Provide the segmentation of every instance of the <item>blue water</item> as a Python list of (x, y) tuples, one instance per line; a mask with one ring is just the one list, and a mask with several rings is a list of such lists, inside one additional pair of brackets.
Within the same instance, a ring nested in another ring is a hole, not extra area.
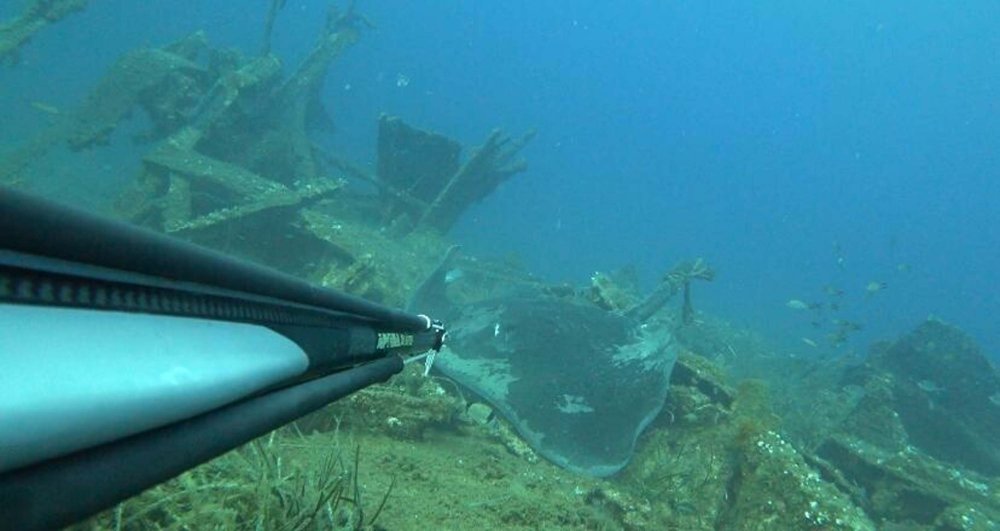
[[(372, 160), (376, 117), (383, 111), (475, 146), (496, 126), (516, 134), (535, 127), (539, 135), (524, 153), (531, 166), (468, 214), (453, 233), (472, 253), (519, 256), (529, 269), (549, 279), (583, 282), (593, 273), (636, 264), (648, 287), (677, 261), (703, 255), (720, 273), (714, 284), (695, 286), (695, 302), (700, 309), (758, 330), (789, 352), (811, 351), (799, 338), (823, 339), (806, 314), (785, 307), (786, 300), (825, 301), (824, 284), (846, 289), (840, 318), (863, 322), (865, 330), (837, 352), (864, 351), (870, 341), (895, 338), (932, 314), (968, 330), (990, 353), (999, 354), (1000, 216), (1000, 107), (1000, 3), (991, 0), (862, 2), (546, 1), (359, 1), (361, 10), (378, 25), (332, 69), (323, 96), (338, 126), (330, 142), (357, 161)], [(42, 33), (23, 53), (23, 65), (3, 71), (1, 142), (10, 143), (45, 125), (25, 99), (73, 106), (120, 53), (139, 45), (160, 45), (196, 29), (206, 29), (212, 42), (256, 51), (266, 3), (104, 0)], [(275, 28), (275, 51), (290, 63), (305, 55), (322, 20), (324, 2), (289, 0)], [(119, 157), (97, 154), (79, 163), (118, 176), (134, 174), (125, 148)], [(884, 281), (886, 289), (867, 297), (865, 285)], [(16, 11), (5, 1), (0, 15)]]

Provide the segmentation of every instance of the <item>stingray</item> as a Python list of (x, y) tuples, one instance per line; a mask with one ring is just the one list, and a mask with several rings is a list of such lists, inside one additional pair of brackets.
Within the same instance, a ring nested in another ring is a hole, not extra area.
[(672, 334), (664, 325), (642, 322), (652, 311), (612, 312), (574, 298), (545, 295), (541, 290), (514, 290), (510, 293), (463, 305), (454, 304), (447, 295), (449, 261), (447, 257), (412, 298), (410, 309), (443, 318), (449, 330), (447, 344), (435, 361), (434, 368), (486, 401), (507, 420), (537, 453), (565, 469), (593, 476), (607, 476), (618, 472), (630, 461), (639, 435), (662, 410), (678, 349)]

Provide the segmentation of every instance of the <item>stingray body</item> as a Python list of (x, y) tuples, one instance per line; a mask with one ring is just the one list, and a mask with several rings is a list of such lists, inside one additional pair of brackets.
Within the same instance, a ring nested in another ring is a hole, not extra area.
[(449, 327), (448, 344), (435, 363), (435, 368), (490, 403), (539, 454), (563, 468), (598, 477), (614, 474), (629, 462), (638, 435), (662, 409), (677, 350), (670, 333), (579, 301), (528, 292), (515, 293), (460, 306), (452, 305), (445, 292), (445, 263), (417, 293), (410, 308), (444, 318)]

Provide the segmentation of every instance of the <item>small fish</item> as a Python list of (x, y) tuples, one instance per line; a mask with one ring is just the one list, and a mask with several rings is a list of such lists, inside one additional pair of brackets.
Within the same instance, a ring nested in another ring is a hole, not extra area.
[(823, 308), (823, 303), (816, 303), (818, 302), (809, 303), (796, 299), (792, 299), (787, 302), (786, 306), (792, 309), (797, 311), (802, 310), (806, 310), (821, 311)]
[(863, 324), (855, 322), (846, 320), (835, 319), (831, 322), (841, 331), (846, 332), (850, 332), (859, 331), (863, 329)]
[(936, 383), (930, 380), (922, 380), (917, 383), (917, 387), (924, 391), (928, 393), (939, 393), (945, 391), (945, 388), (941, 387)]
[(803, 343), (813, 348), (817, 348), (818, 344), (810, 338), (802, 337), (801, 339)]
[(34, 109), (54, 116), (58, 116), (62, 114), (59, 108), (41, 101), (36, 100), (29, 103), (30, 107)]
[(872, 281), (866, 285), (866, 297), (870, 297), (880, 291), (884, 290), (887, 286), (886, 282)]
[(785, 304), (789, 308), (798, 311), (810, 309), (810, 305), (800, 300), (796, 299), (791, 299)]
[(912, 268), (910, 264), (905, 263), (901, 263), (896, 265), (896, 270), (901, 273), (906, 273), (910, 272)]

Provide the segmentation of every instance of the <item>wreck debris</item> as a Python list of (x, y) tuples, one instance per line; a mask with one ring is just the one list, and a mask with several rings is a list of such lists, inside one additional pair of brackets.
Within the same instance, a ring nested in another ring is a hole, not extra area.
[(693, 320), (694, 311), (691, 303), (690, 290), (690, 282), (695, 279), (709, 281), (714, 280), (715, 272), (701, 257), (691, 262), (683, 262), (666, 274), (656, 289), (647, 296), (644, 300), (627, 311), (626, 314), (636, 320), (643, 321), (647, 319), (659, 310), (675, 295), (683, 289), (684, 295), (684, 301), (682, 309), (682, 322), (689, 325)]
[(407, 207), (416, 212), (421, 212), (427, 209), (429, 205), (414, 195), (398, 189), (372, 174), (364, 168), (357, 164), (320, 148), (315, 146), (316, 153), (320, 155), (325, 163), (342, 172), (352, 179), (365, 182), (375, 186), (382, 200), (381, 211), (379, 221), (392, 227), (392, 220), (409, 220), (413, 218), (406, 213), (393, 215), (396, 208)]
[[(830, 437), (817, 451), (817, 456), (809, 456), (827, 479), (841, 490), (851, 494), (857, 504), (869, 514), (877, 515), (885, 522), (909, 522), (934, 529), (955, 529), (970, 528), (993, 529), (992, 523), (1000, 521), (1000, 508), (990, 495), (995, 489), (996, 481), (975, 473), (949, 467), (912, 447), (899, 451), (892, 451), (850, 435), (840, 434)], [(983, 523), (982, 527), (960, 526), (961, 521)]]
[[(74, 112), (67, 140), (69, 147), (77, 151), (97, 145), (106, 144), (111, 133), (138, 105), (147, 111), (154, 124), (154, 130), (169, 129), (181, 120), (185, 108), (177, 105), (180, 101), (196, 99), (199, 91), (200, 79), (205, 73), (205, 69), (193, 61), (194, 57), (177, 54), (169, 46), (162, 49), (140, 49), (127, 54), (115, 63), (78, 111)], [(207, 45), (203, 34), (198, 33), (185, 38), (183, 46), (177, 47), (191, 53), (197, 53), (197, 49)], [(160, 99), (167, 98), (175, 105), (168, 105)], [(196, 43), (201, 46), (191, 49)]]
[(31, 0), (19, 16), (8, 22), (0, 23), (0, 59), (15, 62), (18, 49), (27, 42), (37, 33), (46, 27), (76, 12), (83, 10), (90, 0)]
[(410, 126), (397, 117), (383, 115), (379, 117), (378, 127), (376, 177), (367, 179), (376, 183), (381, 193), (385, 220), (390, 222), (401, 217), (408, 220), (411, 225), (421, 218), (451, 177), (458, 171), (460, 163), (461, 144), (443, 135), (426, 131)]
[[(273, 54), (244, 59), (235, 53), (223, 57), (226, 66), (209, 72), (215, 81), (205, 90), (186, 124), (161, 142), (143, 158), (143, 173), (134, 192), (121, 203), (128, 218), (203, 242), (218, 242), (223, 235), (242, 234), (250, 227), (284, 227), (296, 234), (283, 234), (283, 239), (294, 238), (310, 251), (303, 250), (300, 256), (314, 258), (331, 256), (322, 238), (302, 232), (301, 210), (340, 189), (344, 180), (323, 175), (307, 133), (309, 115), (318, 111), (318, 93), (329, 64), (359, 38), (350, 11), (344, 16), (333, 14), (312, 51), (301, 66), (285, 81), (280, 80), (281, 63)], [(235, 245), (245, 254), (255, 254), (239, 247), (250, 246), (255, 237), (234, 239), (227, 235), (225, 249)], [(281, 264), (300, 273), (303, 265)], [(135, 195), (145, 199), (134, 201)]]
[(646, 321), (661, 309), (679, 292), (683, 291), (683, 301), (681, 319), (682, 324), (689, 324), (693, 322), (694, 311), (691, 300), (690, 287), (691, 280), (697, 279), (709, 281), (713, 280), (715, 273), (701, 257), (690, 262), (681, 262), (665, 275), (658, 286), (642, 300), (638, 300), (638, 282), (635, 272), (627, 269), (611, 275), (597, 272), (591, 276), (589, 288), (586, 293), (587, 299), (602, 309), (619, 312), (639, 322)]
[(1000, 475), (1000, 450), (995, 443), (1000, 437), (1000, 411), (989, 398), (1000, 391), (1000, 373), (972, 340), (959, 329), (934, 319), (929, 319), (894, 343), (873, 348), (866, 363), (848, 374), (844, 383), (858, 385), (865, 389), (865, 395), (848, 418), (845, 427), (851, 434), (890, 451), (904, 451), (911, 445), (930, 457), (990, 476)]
[(503, 182), (518, 173), (525, 171), (527, 167), (524, 160), (517, 158), (518, 154), (534, 136), (535, 132), (530, 131), (517, 138), (510, 137), (495, 129), (486, 141), (458, 171), (451, 178), (443, 190), (439, 193), (421, 219), (419, 225), (434, 228), (442, 232), (449, 230), (468, 207), (489, 195)]
[[(249, 144), (242, 151), (254, 158), (242, 161), (251, 167), (268, 174), (268, 166), (279, 165), (281, 169), (272, 176), (281, 181), (283, 176), (314, 177), (319, 175), (318, 156), (313, 153), (312, 143), (308, 135), (309, 124), (319, 116), (326, 116), (326, 112), (319, 100), (324, 78), (332, 62), (358, 41), (360, 34), (357, 28), (344, 17), (332, 18), (313, 49), (302, 64), (267, 101), (267, 107), (261, 114), (253, 119), (269, 127), (267, 133), (249, 139)], [(230, 150), (232, 146), (227, 145), (226, 150)]]
[(22, 172), (34, 161), (48, 153), (54, 146), (64, 143), (73, 150), (82, 150), (107, 143), (111, 133), (137, 106), (146, 110), (154, 128), (147, 136), (151, 138), (165, 135), (178, 127), (184, 121), (203, 90), (204, 80), (208, 75), (206, 69), (195, 62), (197, 55), (207, 48), (207, 41), (200, 31), (167, 46), (157, 49), (141, 49), (128, 53), (113, 65), (79, 108), (60, 116), (55, 124), (26, 143), (0, 157), (0, 183), (8, 184), (25, 180)]
[(269, 9), (265, 23), (265, 28), (261, 46), (260, 55), (268, 55), (271, 50), (271, 37), (273, 32), (273, 28), (279, 11), (286, 5), (287, 0), (271, 0)]
[(379, 124), (377, 174), (375, 178), (383, 195), (386, 218), (398, 226), (401, 221), (414, 228), (429, 228), (443, 233), (448, 231), (468, 207), (489, 195), (503, 182), (526, 169), (526, 163), (517, 155), (534, 136), (534, 130), (514, 139), (495, 129), (464, 164), (460, 164), (461, 144), (442, 135), (419, 130), (402, 122), (399, 118), (382, 115)]
[[(865, 362), (835, 370), (831, 364), (815, 370), (803, 385), (821, 398), (802, 404), (803, 417), (794, 424), (811, 434), (802, 438), (803, 456), (816, 471), (885, 528), (897, 525), (912, 529), (993, 529), (1000, 520), (1000, 506), (996, 497), (1000, 456), (995, 442), (1000, 434), (1000, 414), (989, 397), (1000, 390), (1000, 373), (967, 335), (954, 327), (931, 318), (897, 340), (875, 344)], [(785, 390), (782, 394), (794, 393), (801, 402), (800, 392)]]
[(600, 308), (611, 311), (623, 312), (636, 304), (638, 295), (638, 288), (636, 284), (631, 282), (623, 282), (620, 271), (617, 275), (599, 272), (595, 272), (590, 279), (590, 285), (587, 295), (589, 300), (594, 303)]
[[(79, 152), (109, 143), (112, 134), (137, 109), (149, 116), (151, 127), (136, 139), (147, 145), (136, 180), (119, 195), (115, 209), (126, 219), (343, 288), (364, 291), (374, 298), (392, 298), (388, 293), (408, 292), (409, 279), (388, 277), (371, 264), (388, 260), (402, 235), (433, 247), (469, 206), (492, 192), (499, 184), (526, 167), (518, 155), (534, 133), (513, 138), (495, 130), (464, 163), (459, 142), (410, 127), (397, 118), (381, 117), (377, 169), (374, 175), (360, 165), (331, 154), (311, 138), (318, 121), (330, 122), (320, 100), (323, 82), (332, 63), (359, 40), (362, 29), (373, 25), (354, 10), (352, 1), (344, 12), (332, 9), (311, 51), (295, 70), (283, 77), (281, 61), (269, 52), (247, 58), (240, 51), (212, 48), (201, 31), (164, 47), (138, 49), (121, 56), (77, 109), (58, 116), (58, 123), (32, 141), (0, 159), (0, 182), (29, 181), (26, 168), (59, 144)], [(295, 247), (297, 253), (278, 256), (256, 245), (261, 239), (277, 239)], [(267, 17), (263, 48), (267, 50), (278, 12), (285, 6), (285, 0), (273, 0)], [(347, 179), (374, 184), (377, 196), (345, 189)], [(328, 201), (335, 194), (352, 194), (349, 201)]]

